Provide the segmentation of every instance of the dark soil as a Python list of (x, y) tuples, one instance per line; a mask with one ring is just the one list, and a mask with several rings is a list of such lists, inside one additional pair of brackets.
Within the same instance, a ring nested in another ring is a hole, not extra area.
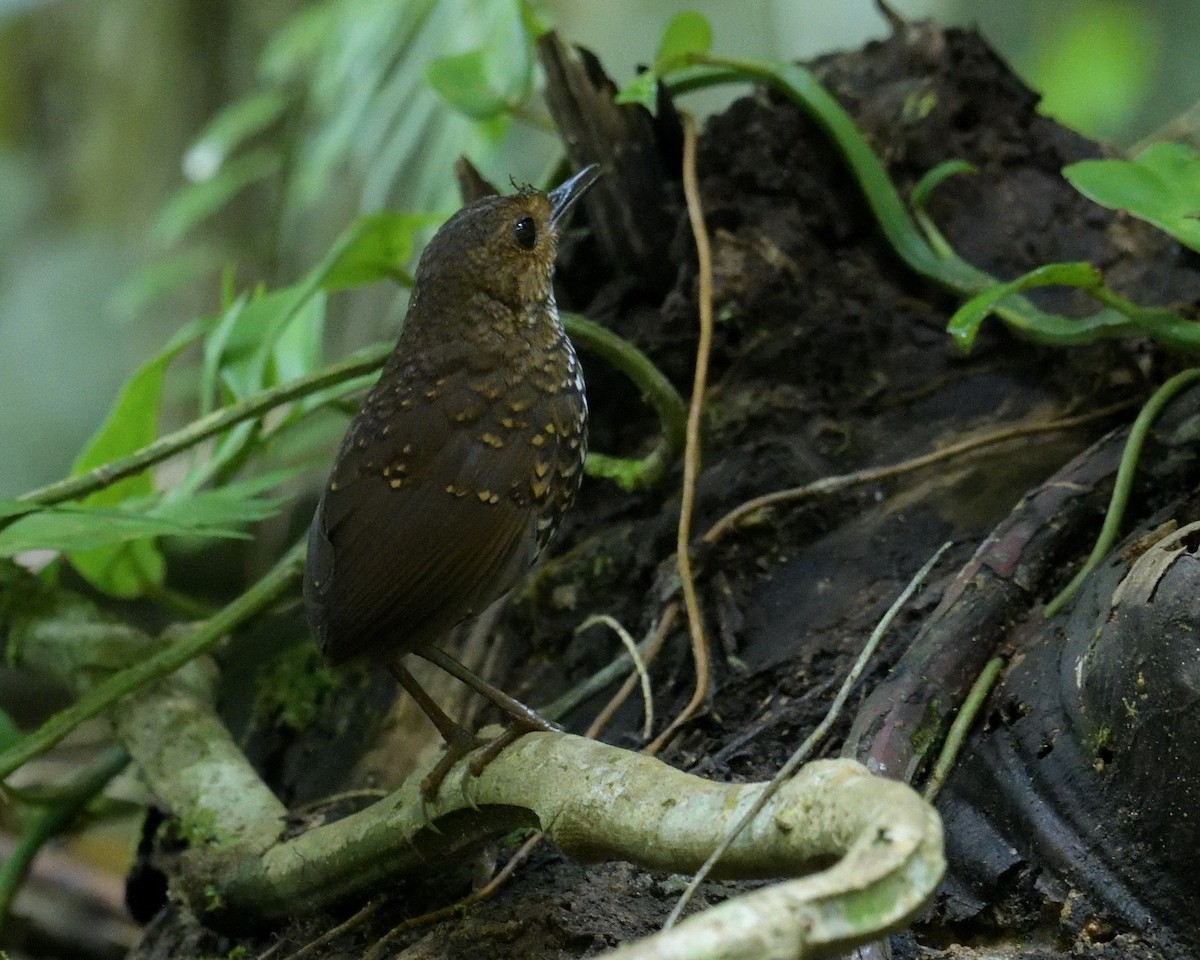
[[(991, 322), (968, 357), (957, 351), (944, 330), (955, 301), (908, 271), (882, 238), (843, 163), (812, 121), (791, 104), (759, 92), (739, 100), (706, 125), (700, 156), (703, 201), (714, 244), (717, 326), (695, 524), (697, 534), (748, 497), (869, 466), (891, 463), (1006, 424), (1140, 399), (1177, 363), (1139, 342), (1066, 349), (1031, 346)], [(1133, 417), (1130, 412), (1071, 430), (1044, 434), (915, 474), (784, 508), (696, 553), (715, 670), (712, 700), (662, 755), (668, 763), (721, 780), (767, 779), (823, 715), (830, 697), (879, 617), (916, 570), (948, 538), (955, 544), (899, 621), (823, 754), (837, 755), (858, 705), (905, 649), (955, 573), (1018, 501), (1108, 429)], [(1148, 227), (1117, 217), (1078, 196), (1059, 175), (1063, 164), (1100, 155), (1098, 147), (1036, 113), (1036, 99), (975, 34), (915, 27), (910, 34), (816, 63), (820, 78), (852, 114), (903, 191), (943, 159), (963, 158), (979, 169), (941, 184), (928, 209), (953, 247), (975, 264), (1005, 279), (1050, 261), (1089, 259), (1129, 297), (1150, 304), (1195, 304), (1200, 297), (1197, 259)], [(505, 640), (495, 676), (522, 700), (545, 704), (613, 659), (620, 647), (604, 630), (574, 635), (576, 624), (595, 611), (611, 613), (636, 634), (651, 627), (671, 594), (679, 472), (658, 490), (630, 495), (590, 478), (542, 567), (501, 613), (496, 628)], [(584, 957), (657, 930), (681, 890), (681, 880), (621, 865), (583, 866), (544, 849), (494, 897), (459, 917), (397, 937), (393, 955), (480, 960)], [(899, 956), (936, 955), (958, 943), (954, 956), (1095, 957), (1124, 960), (1162, 955), (1153, 934), (1108, 917), (1102, 902), (1077, 892), (1069, 873), (1043, 871), (1033, 851), (987, 888), (991, 899), (956, 913), (944, 902), (894, 945)], [(678, 281), (661, 303), (639, 302), (619, 280), (598, 278), (580, 250), (561, 272), (563, 297), (638, 343), (687, 395), (695, 351), (696, 275), (686, 218), (681, 210), (669, 256)], [(593, 448), (613, 453), (644, 450), (656, 427), (627, 382), (587, 356)], [(220, 955), (233, 945), (169, 909), (155, 920), (137, 959)], [(425, 892), (409, 888), (359, 930), (335, 942), (325, 957), (354, 957), (399, 920), (445, 903), (455, 892), (441, 879)], [(660, 724), (686, 703), (692, 682), (686, 629), (676, 627), (652, 673)], [(269, 752), (281, 793), (296, 802), (346, 787), (297, 774), (287, 751), (313, 757), (313, 742), (281, 747), (275, 739)], [(298, 947), (348, 915), (299, 918), (278, 936)], [(633, 699), (604, 737), (635, 746), (641, 706)], [(1030, 607), (1049, 598), (1072, 571), (1067, 565), (1030, 589)], [(1051, 292), (1041, 302), (1066, 312), (1087, 309), (1080, 299)], [(566, 725), (582, 731), (602, 701), (579, 708)], [(701, 901), (715, 902), (743, 886), (710, 883)], [(1077, 538), (1078, 556), (1085, 555), (1099, 522)], [(273, 941), (248, 943), (251, 957)]]

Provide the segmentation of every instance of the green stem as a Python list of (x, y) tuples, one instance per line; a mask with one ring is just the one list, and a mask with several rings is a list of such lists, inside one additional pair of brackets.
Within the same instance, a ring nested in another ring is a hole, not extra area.
[(656, 411), (660, 421), (662, 436), (652, 453), (639, 460), (618, 458), (597, 454), (589, 456), (587, 464), (588, 474), (612, 478), (625, 490), (654, 485), (662, 477), (684, 448), (686, 431), (687, 409), (683, 400), (673, 385), (646, 356), (632, 344), (600, 325), (579, 314), (563, 313), (562, 317), (565, 328), (575, 343), (598, 355), (627, 376), (640, 390)]
[(1074, 595), (1084, 580), (1108, 553), (1116, 540), (1127, 504), (1137, 464), (1150, 428), (1167, 403), (1186, 387), (1200, 379), (1200, 368), (1191, 368), (1176, 375), (1160, 386), (1143, 407), (1131, 428), (1118, 469), (1113, 491), (1100, 534), (1087, 560), (1067, 586), (1045, 606), (1044, 615), (1048, 618), (1056, 614)]
[(122, 747), (116, 747), (107, 751), (96, 763), (80, 772), (66, 788), (66, 792), (55, 791), (62, 798), (30, 814), (13, 848), (0, 863), (0, 933), (2, 933), (13, 902), (37, 854), (47, 841), (70, 827), (89, 801), (107, 785), (129, 762), (129, 756)]
[(22, 495), (19, 499), (45, 506), (81, 497), (135, 474), (239, 423), (257, 418), (273, 408), (351, 379), (374, 372), (383, 364), (392, 349), (391, 345), (378, 344), (313, 374), (266, 390), (200, 418), (180, 430), (166, 435), (126, 457), (103, 464), (83, 474), (64, 479)]
[(948, 732), (933, 770), (926, 783), (922, 794), (925, 799), (932, 803), (957, 759), (964, 741), (987, 697), (999, 676), (1005, 662), (1003, 657), (995, 657), (987, 663), (970, 690)]
[(107, 677), (85, 693), (71, 706), (53, 715), (37, 729), (0, 754), (0, 781), (29, 760), (51, 748), (82, 723), (106, 711), (122, 698), (144, 686), (175, 671), (196, 657), (206, 652), (235, 628), (272, 605), (294, 588), (302, 572), (305, 547), (303, 540), (287, 552), (267, 574), (240, 596), (209, 619), (198, 624), (181, 638), (152, 656)]

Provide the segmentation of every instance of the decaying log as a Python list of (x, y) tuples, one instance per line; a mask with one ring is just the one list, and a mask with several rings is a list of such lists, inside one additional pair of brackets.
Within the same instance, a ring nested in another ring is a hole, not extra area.
[(657, 122), (641, 105), (615, 103), (616, 88), (591, 52), (567, 45), (552, 31), (539, 39), (536, 49), (546, 74), (546, 101), (566, 145), (570, 161), (576, 169), (590, 163), (599, 163), (605, 174), (583, 199), (600, 249), (618, 272), (646, 291), (664, 291), (675, 278), (662, 252), (673, 236), (675, 221), (668, 204), (668, 161), (664, 160), (673, 140), (681, 143), (677, 117), (666, 106)]

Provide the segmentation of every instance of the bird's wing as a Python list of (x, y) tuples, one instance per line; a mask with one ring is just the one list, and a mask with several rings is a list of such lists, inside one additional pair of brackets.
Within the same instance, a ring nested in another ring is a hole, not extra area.
[(499, 426), (497, 404), (481, 397), (483, 413), (467, 421), (456, 419), (475, 400), (467, 386), (466, 372), (445, 376), (432, 397), (397, 386), (389, 397), (381, 381), (349, 432), (310, 529), (306, 602), (322, 651), (335, 661), (370, 652), (402, 653), (435, 640), (458, 621), (478, 611), (513, 585), (532, 561), (536, 547), (536, 512), (528, 496), (525, 438)]

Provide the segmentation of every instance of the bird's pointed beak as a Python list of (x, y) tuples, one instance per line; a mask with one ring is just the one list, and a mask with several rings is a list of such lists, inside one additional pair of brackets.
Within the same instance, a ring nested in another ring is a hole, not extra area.
[(579, 198), (596, 182), (601, 174), (599, 164), (591, 164), (572, 176), (548, 194), (551, 205), (550, 224), (556, 230), (561, 226)]

